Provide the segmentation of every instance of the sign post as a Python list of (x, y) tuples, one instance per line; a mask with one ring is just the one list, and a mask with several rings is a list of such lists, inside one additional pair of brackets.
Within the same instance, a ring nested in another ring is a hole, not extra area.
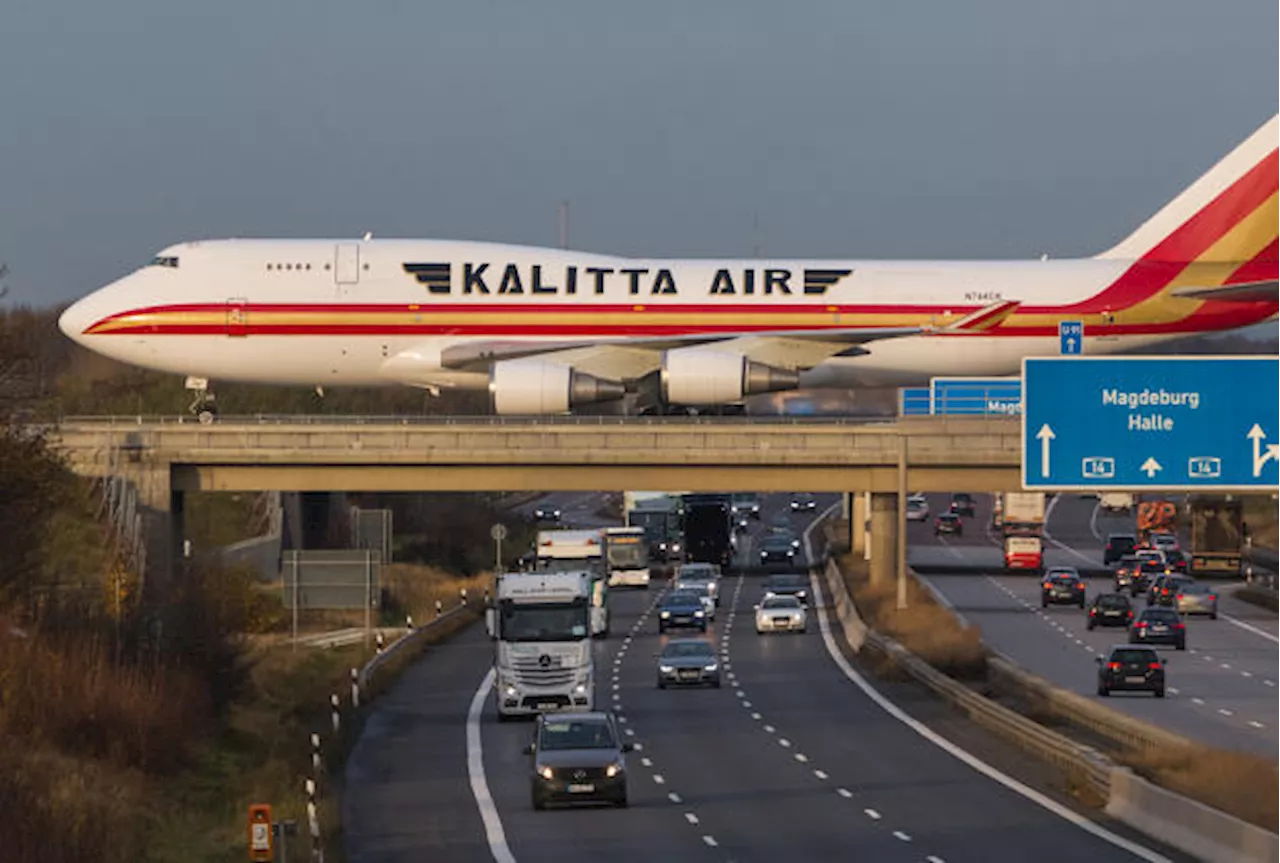
[(501, 572), (502, 568), (502, 542), (508, 534), (507, 527), (501, 523), (496, 523), (492, 525), (490, 533), (495, 542), (495, 574)]
[(275, 860), (271, 805), (267, 804), (253, 804), (249, 806), (248, 817), (248, 840), (249, 854), (248, 859), (260, 863), (270, 863)]
[(1022, 486), (1029, 490), (1143, 489), (1241, 491), (1274, 490), (1280, 482), (1280, 359), (1264, 357), (1120, 357), (1026, 358), (1023, 364), (1024, 393)]

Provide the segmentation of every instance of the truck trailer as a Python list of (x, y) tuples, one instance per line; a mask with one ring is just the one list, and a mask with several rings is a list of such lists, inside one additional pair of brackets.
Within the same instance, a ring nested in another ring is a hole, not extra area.
[(1240, 499), (1192, 496), (1187, 504), (1190, 539), (1189, 572), (1194, 575), (1211, 575), (1237, 577), (1241, 575), (1244, 555), (1243, 503)]

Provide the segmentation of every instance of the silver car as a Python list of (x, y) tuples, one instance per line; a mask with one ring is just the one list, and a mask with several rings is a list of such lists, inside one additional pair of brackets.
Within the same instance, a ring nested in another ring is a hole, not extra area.
[(719, 569), (712, 564), (695, 562), (683, 564), (678, 567), (676, 572), (674, 590), (705, 590), (715, 604), (719, 605)]
[(1207, 584), (1193, 582), (1180, 585), (1180, 591), (1175, 595), (1174, 606), (1179, 613), (1184, 615), (1201, 614), (1206, 614), (1212, 619), (1217, 619), (1218, 603), (1217, 594)]
[(797, 597), (788, 595), (776, 595), (764, 599), (755, 608), (755, 623), (757, 633), (788, 631), (805, 632), (807, 627), (807, 612), (805, 607)]

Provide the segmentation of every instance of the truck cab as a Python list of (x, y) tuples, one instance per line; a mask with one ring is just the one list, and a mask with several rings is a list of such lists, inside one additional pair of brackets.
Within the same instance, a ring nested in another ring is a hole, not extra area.
[(591, 645), (591, 611), (594, 577), (589, 571), (504, 573), (497, 578), (494, 605), (486, 611), (486, 624), (495, 642), (495, 700), (499, 718), (561, 710), (580, 711), (592, 709), (594, 702), (594, 674)]

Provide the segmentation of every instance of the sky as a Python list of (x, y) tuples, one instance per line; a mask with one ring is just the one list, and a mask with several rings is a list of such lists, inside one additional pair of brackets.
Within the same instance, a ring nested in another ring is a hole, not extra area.
[(1278, 9), (1275, 0), (958, 0), (793, 0), (698, 0), (490, 2), (486, 0), (226, 0), (201, 5), (160, 0), (3, 0), (0, 87), (0, 261), (9, 264), (10, 301), (40, 306), (66, 302), (118, 277), (177, 240), (233, 236), (429, 237), (556, 245), (559, 201), (570, 200), (570, 246), (584, 250), (643, 256), (914, 258), (1016, 258), (1085, 256), (1110, 247), (1277, 111)]

